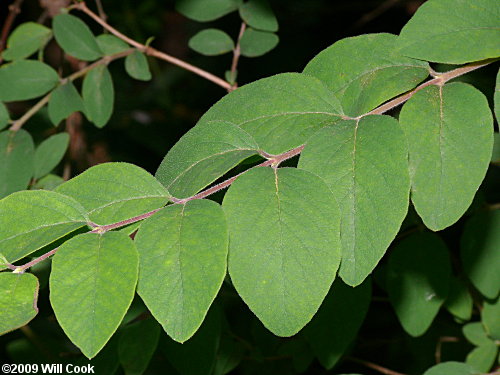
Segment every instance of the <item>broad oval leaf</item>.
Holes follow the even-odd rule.
[[[10,118],[9,112],[7,108],[4,103],[0,102],[0,130],[1,130],[7,126],[9,122]]]
[[[8,60],[17,60],[26,58],[45,46],[52,36],[52,31],[41,24],[33,22],[27,22],[18,26],[10,35],[7,41],[7,49],[2,54],[3,59]]]
[[[466,321],[470,320],[472,315],[473,301],[471,296],[466,285],[459,279],[453,276],[450,281],[450,288],[448,297],[446,300],[444,305],[449,312],[456,318],[460,321]]]
[[[410,20],[403,28],[398,39],[398,46],[404,54],[415,58],[429,61],[453,64],[460,64],[500,56],[500,21],[500,3],[496,0],[429,0],[422,4]]]
[[[478,346],[491,342],[491,339],[487,335],[481,322],[474,322],[466,324],[462,327],[462,331],[466,339],[471,343]]]
[[[487,100],[481,92],[469,85],[462,83],[452,83],[444,86],[430,86],[416,93],[402,108],[399,119],[408,139],[410,174],[412,187],[411,198],[416,210],[428,228],[435,231],[443,229],[455,223],[464,213],[471,204],[475,194],[485,175],[489,165],[493,142],[493,119]]]
[[[81,174],[59,186],[56,190],[77,200],[85,209],[92,221],[100,225],[108,224],[128,219],[164,206],[168,201],[170,196],[167,190],[152,176],[146,171],[134,165],[126,163],[104,163],[90,168]]]
[[[243,0],[212,0],[208,2],[205,0],[176,0],[176,10],[187,17],[196,21],[203,22],[212,21],[221,17],[238,9]]]
[[[500,210],[497,210],[480,214],[470,219],[466,225],[461,240],[461,250],[460,254],[462,262],[462,267],[474,286],[486,297],[492,299],[496,298],[500,291],[500,258]]]
[[[260,31],[249,28],[245,30],[245,31],[240,41],[241,54],[246,57],[256,57],[261,56],[275,48],[279,41],[279,37],[275,34],[271,32]]]
[[[115,36],[111,34],[102,34],[98,36],[97,35],[96,39],[98,46],[105,56],[107,56],[126,51],[131,48],[127,43]]]
[[[327,369],[331,369],[344,354],[356,336],[368,310],[371,298],[371,281],[368,279],[361,285],[355,288],[346,285],[338,278],[333,284],[329,292],[317,313],[309,324],[305,327],[304,332],[309,343],[320,362]]]
[[[68,82],[56,88],[51,94],[48,105],[48,110],[49,118],[56,127],[63,120],[76,111],[84,111],[84,107],[83,100],[72,82]]]
[[[229,227],[230,241],[228,264],[230,276],[237,291],[248,306],[269,330],[279,336],[290,336],[296,333],[308,323],[316,312],[327,293],[335,277],[340,261],[340,240],[339,236],[340,216],[335,198],[324,182],[312,173],[294,168],[256,168],[245,173],[232,184],[223,201],[223,205]]]
[[[490,342],[481,345],[475,348],[467,355],[466,359],[466,363],[468,364],[478,372],[482,374],[489,372],[494,363],[498,353],[498,349],[497,344],[493,341],[488,341]]]
[[[69,145],[69,133],[58,133],[44,140],[37,148],[35,152],[34,169],[34,173],[33,178],[38,179],[44,176],[57,166],[62,159]]]
[[[17,274],[10,272],[0,273],[0,335],[1,335],[25,325],[37,315],[38,311],[37,303],[39,286],[38,279],[31,273]]]
[[[200,120],[197,125],[216,120],[230,122],[249,133],[256,141],[262,149],[268,153],[277,154],[287,151],[304,143],[318,129],[337,122],[343,115],[340,103],[328,88],[316,78],[302,74],[294,73],[285,73],[259,80],[241,87],[227,95],[214,105]]]
[[[145,371],[158,345],[161,329],[156,321],[151,317],[130,324],[124,327],[119,338],[118,351],[120,362],[127,375],[142,375]]]
[[[105,65],[100,65],[88,72],[84,79],[82,89],[82,93],[86,117],[98,127],[101,128],[106,124],[112,115],[114,103],[114,90],[112,78],[109,71]]]
[[[404,134],[396,120],[388,116],[368,116],[358,121],[344,121],[320,131],[308,140],[299,162],[299,166],[322,177],[330,188],[340,205],[342,217],[341,226],[342,252],[342,261],[339,274],[348,285],[355,286],[360,284],[373,270],[396,235],[407,213],[410,186],[408,172],[406,140]]]
[[[427,370],[423,375],[479,375],[478,372],[469,365],[465,363],[449,361],[450,362],[443,362],[436,365]]]
[[[128,55],[125,59],[125,68],[128,74],[133,78],[138,80],[147,81],[151,79],[151,74],[146,56],[141,51],[135,50],[132,54]]]
[[[86,61],[92,61],[100,58],[103,54],[99,47],[95,37],[87,25],[79,18],[69,14],[59,14],[54,17],[53,22],[54,35],[57,42],[66,53],[78,59]]]
[[[134,242],[125,234],[120,232],[108,232],[101,235],[90,233],[82,234],[72,238],[61,246],[52,261],[52,269],[50,277],[50,301],[58,321],[68,337],[89,359],[94,357],[104,346],[118,327],[133,299],[138,275],[138,257]]]
[[[233,50],[234,48],[234,42],[228,34],[221,30],[211,28],[209,29],[202,30],[196,34],[189,40],[188,44],[190,48],[199,53],[205,55],[210,56],[214,56],[224,54]]]
[[[59,78],[55,70],[48,65],[42,62],[33,60],[21,60],[0,66],[0,100],[6,102],[26,100],[36,98],[45,94],[55,87],[59,80]]]
[[[340,99],[345,113],[351,116],[357,116],[365,113],[397,95],[411,89],[428,76],[429,68],[426,62],[403,56],[396,47],[397,36],[385,33],[369,34],[342,39],[320,53],[310,61],[304,70],[304,73],[314,76],[324,82]]]
[[[240,6],[239,11],[241,18],[250,26],[256,29],[261,30],[267,31],[274,32],[278,31],[278,22],[274,13],[267,0],[249,0]]]
[[[23,191],[14,193],[0,201],[0,249],[9,262],[12,263],[30,254],[36,250],[60,238],[74,230],[85,225],[88,221],[83,208],[79,203],[67,196],[52,191],[36,190],[34,191]]]
[[[28,185],[33,174],[34,166],[34,157],[35,149],[33,141],[30,134],[22,129],[16,131],[6,131],[0,133],[0,199],[14,192],[25,189]]]
[[[228,238],[226,222],[223,211],[219,204],[208,200],[194,200],[182,205],[169,205],[141,224],[136,240],[140,258],[140,276],[137,291],[153,315],[162,325],[164,329],[174,340],[182,343],[190,338],[201,325],[210,306],[218,293],[226,274],[226,261],[228,249]]]
[[[387,283],[389,299],[399,320],[406,332],[415,337],[422,335],[428,329],[448,294],[451,274],[451,266],[448,251],[443,241],[435,234],[427,232],[422,232],[410,236],[398,243],[390,254],[388,265]]]
[[[214,121],[195,127],[186,133],[169,151],[161,163],[155,176],[176,198],[184,198],[193,195],[220,177],[243,160],[257,153],[258,146],[254,139],[245,131],[231,123],[219,121]]]

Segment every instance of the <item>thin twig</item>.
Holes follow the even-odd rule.
[[[104,10],[101,0],[95,0],[98,11],[99,17],[105,21],[107,21],[107,16]]]
[[[456,343],[462,341],[457,337],[447,336],[443,336],[438,339],[436,346],[435,353],[435,359],[436,363],[441,363],[441,354],[442,344],[446,342],[447,343],[452,342]]]
[[[101,18],[86,6],[85,2],[82,1],[77,3],[70,7],[70,9],[76,9],[82,11],[114,35],[148,55],[161,59],[198,75],[212,82],[229,91],[232,89],[232,85],[224,80],[204,70],[165,53],[140,43],[128,37],[117,30]]]
[[[382,114],[394,108],[407,101],[417,92],[428,86],[435,85],[441,86],[448,81],[455,78],[488,65],[499,60],[498,58],[494,58],[472,63],[462,67],[443,73],[437,73],[437,77],[423,83],[407,93],[400,96],[384,104],[365,114],[359,117],[377,114]]]
[[[107,64],[116,59],[124,57],[132,53],[135,49],[130,49],[125,51],[117,53],[113,55],[107,56],[95,62],[76,72],[65,78],[61,79],[61,84],[74,80],[83,76],[93,69],[100,65]],[[11,131],[17,131],[35,114],[49,101],[52,91],[47,94],[41,99],[21,117],[17,120],[13,122],[10,128]]]
[[[106,225],[100,226],[95,226],[95,230],[94,228],[90,233],[96,233],[101,234],[111,230],[119,228],[148,218],[153,215],[161,209],[162,208],[158,208],[148,212],[128,219],[118,222]]]
[[[236,73],[239,60],[241,53],[240,42],[246,28],[246,23],[242,22],[237,40],[237,41],[236,45],[233,51],[233,56],[230,73],[232,78],[236,81],[237,80],[233,77],[236,77]],[[237,88],[237,82],[231,82],[232,86],[231,87],[231,91],[232,91]]]
[[[55,254],[59,248],[56,248],[52,250],[33,260],[16,268],[13,273],[17,273],[21,274],[24,273],[27,269],[33,266]]]
[[[2,31],[0,41],[0,54],[5,48],[7,39],[14,21],[17,16],[21,10],[20,8],[24,0],[15,0],[9,7],[9,12],[5,21]],[[0,64],[3,60],[0,55]]]
[[[366,367],[370,368],[379,372],[386,375],[407,375],[402,373],[392,370],[371,362],[353,357],[346,357],[347,360],[364,365]]]

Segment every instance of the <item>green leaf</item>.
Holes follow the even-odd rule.
[[[0,66],[0,100],[6,102],[26,100],[36,98],[45,94],[53,88],[60,79],[53,68],[43,62],[31,60],[21,60]]]
[[[498,123],[500,123],[500,68],[497,74],[495,90],[494,95],[494,112]]]
[[[463,269],[473,284],[482,294],[488,298],[493,299],[497,297],[500,291],[500,274],[498,271],[500,267],[500,210],[496,210],[479,214],[471,218],[466,225],[461,240],[461,257]]]
[[[38,189],[49,190],[53,190],[63,183],[64,183],[64,179],[61,177],[57,175],[52,174],[48,174],[40,179],[31,187],[33,190]]]
[[[52,191],[38,190],[34,191],[21,191],[12,194],[0,201],[0,247],[4,256],[12,263],[24,257],[80,227],[86,224],[88,220],[82,207],[71,198]]]
[[[34,166],[34,145],[30,134],[22,129],[16,131],[6,131],[0,133],[0,199],[12,193],[26,188],[33,174]]]
[[[448,251],[445,244],[437,235],[427,232],[423,232],[409,236],[396,245],[389,258],[387,281],[389,299],[405,331],[414,337],[420,336],[428,329],[448,294],[451,274],[451,266]]]
[[[207,111],[197,124],[197,126],[213,120],[230,122],[244,130],[254,137],[261,149],[268,153],[277,154],[287,151],[304,143],[318,129],[339,121],[342,115],[342,110],[339,102],[327,87],[316,78],[302,74],[292,73],[285,73],[259,80],[239,88],[224,97]]]
[[[428,228],[435,231],[443,229],[455,223],[465,212],[472,202],[474,196],[486,173],[490,160],[493,141],[493,121],[487,100],[481,92],[469,85],[462,83],[453,83],[443,86],[431,86],[417,92],[402,108],[399,119],[406,132],[409,146],[409,159],[412,188],[411,198],[416,210]]]
[[[202,30],[196,34],[189,40],[188,44],[190,48],[199,53],[205,55],[210,56],[214,56],[224,54],[233,50],[234,48],[234,42],[228,34],[221,30],[210,28]]]
[[[250,26],[256,29],[261,30],[267,31],[274,32],[278,31],[278,22],[272,9],[269,4],[267,0],[249,0],[240,6],[239,11],[241,18]]]
[[[500,340],[500,319],[498,318],[500,315],[500,298],[495,299],[497,300],[491,302],[485,301],[483,307],[481,311],[481,316],[482,322],[489,336],[495,340]]]
[[[413,59],[403,56],[395,46],[397,37],[391,34],[382,33],[378,34],[370,34],[342,39],[320,53],[310,61],[303,72],[321,79],[340,99],[345,113],[351,116],[357,116],[365,113],[397,95],[413,88],[428,76],[428,66],[426,62]]]
[[[212,306],[204,322],[196,334],[188,341],[182,344],[176,342],[164,335],[163,340],[160,344],[160,348],[163,349],[168,360],[180,375],[209,375],[211,374],[215,364],[217,350],[219,346],[221,331],[221,314],[218,306]]]
[[[465,363],[455,362],[449,361],[451,362],[443,362],[436,365],[427,370],[423,375],[478,375],[478,373],[469,365]]]
[[[273,169],[261,167],[248,171],[233,183],[224,198],[223,205],[229,227],[230,241],[228,264],[232,282],[242,299],[269,330],[279,336],[292,336],[309,322],[325,297],[333,281],[340,262],[340,240],[339,236],[340,216],[335,198],[323,181],[312,173],[300,169],[290,168]]]
[[[37,315],[38,311],[37,302],[39,285],[38,280],[34,275],[28,273],[22,274],[17,274],[9,272],[0,273],[0,335],[1,335],[25,325]]]
[[[169,193],[156,179],[143,169],[134,165],[126,163],[103,163],[88,169],[83,173],[59,186],[56,191],[74,198],[83,205],[92,221],[102,225],[108,224],[128,219],[164,206],[168,202]]]
[[[492,154],[491,161],[496,164],[500,164],[500,133],[496,133],[495,131],[494,136],[494,142]],[[498,118],[497,116],[497,122],[498,120],[499,116]]]
[[[4,103],[0,102],[0,130],[1,130],[7,126],[9,122],[10,118],[10,116],[7,108]]]
[[[343,121],[320,131],[308,140],[299,162],[299,166],[316,174],[323,178],[332,191],[341,208],[342,218],[341,222],[342,260],[339,274],[348,285],[355,286],[360,284],[373,270],[398,232],[408,210],[409,183],[407,157],[407,148],[404,134],[396,120],[388,116],[368,116],[358,121]]]
[[[255,57],[262,56],[276,47],[279,41],[279,37],[275,34],[271,32],[261,31],[256,30],[249,28],[245,30],[240,41],[241,54],[246,57]]]
[[[132,54],[128,55],[125,59],[125,68],[128,74],[133,78],[138,80],[147,81],[151,79],[151,74],[146,56],[142,52],[135,50]]]
[[[0,253],[0,271],[6,269],[9,264],[9,263],[3,254]]]
[[[114,91],[112,78],[106,66],[100,64],[99,66],[91,70],[85,77],[83,82],[82,93],[86,117],[98,127],[101,128],[107,123],[110,118],[113,111],[114,101]]]
[[[208,2],[205,0],[176,0],[176,10],[185,16],[196,21],[203,22],[212,21],[232,12],[238,9],[243,0],[212,0]]]
[[[51,94],[48,105],[48,111],[49,117],[53,124],[56,126],[63,120],[76,111],[84,112],[84,106],[83,101],[72,82],[69,82],[56,88]]]
[[[219,204],[208,200],[194,200],[182,205],[169,205],[143,223],[136,237],[136,242],[140,257],[140,277],[137,291],[153,315],[162,325],[164,329],[174,340],[182,343],[190,338],[201,325],[210,306],[218,293],[226,274],[226,261],[228,249],[228,236],[224,213]]]
[[[474,322],[466,324],[462,327],[462,331],[466,339],[472,344],[479,346],[487,344],[491,342],[491,339],[489,339],[485,330],[481,322]]]
[[[129,45],[117,37],[113,35],[109,34],[102,34],[98,36],[97,35],[96,39],[98,46],[105,56],[109,56],[115,54],[126,51],[131,48]]]
[[[126,375],[142,375],[145,371],[157,347],[160,336],[160,327],[154,319],[150,318],[127,325],[123,330],[119,339],[118,349],[119,358]]]
[[[27,22],[18,26],[10,35],[7,41],[7,49],[2,54],[3,59],[8,60],[18,60],[26,58],[45,46],[52,36],[52,31],[48,28],[38,23],[32,22]]]
[[[186,133],[169,151],[161,163],[156,173],[156,177],[176,198],[184,198],[193,195],[223,175],[232,168],[248,157],[257,153],[259,147],[251,136],[239,127],[227,122],[215,121],[206,123],[195,127]]]
[[[430,0],[422,4],[410,20],[403,28],[398,39],[398,46],[405,55],[424,60],[443,63],[460,64],[500,56],[500,30],[499,26],[500,4],[497,0],[477,0],[473,1],[465,0]]]
[[[61,246],[52,261],[52,269],[50,279],[50,301],[58,321],[68,337],[89,359],[94,357],[104,346],[118,327],[133,299],[138,275],[138,257],[134,242],[125,233],[115,232],[107,232],[101,235],[92,233],[82,234],[72,238]]]
[[[468,364],[478,372],[483,373],[489,372],[494,363],[498,352],[498,348],[494,341],[490,341],[486,344],[484,344],[475,348],[467,355],[466,359],[466,363]]]
[[[331,369],[338,361],[348,348],[356,336],[368,310],[371,297],[371,281],[368,279],[361,285],[355,288],[349,287],[340,280],[338,278],[334,283],[329,293],[325,299],[319,310],[310,323],[306,327],[304,331],[309,343],[320,362],[327,369]]]
[[[37,179],[44,176],[57,166],[62,159],[69,145],[69,133],[58,133],[46,139],[36,148],[34,166],[34,178]]]
[[[454,316],[459,319],[463,321],[467,321],[471,319],[473,305],[473,301],[471,296],[466,286],[462,281],[455,277],[452,277],[451,279],[449,295],[444,304],[448,311]]]
[[[96,39],[89,27],[80,19],[72,15],[62,13],[55,16],[53,20],[53,25],[54,35],[57,42],[66,53],[78,59],[86,61],[93,61],[104,55],[99,47]]]
[[[213,375],[224,375],[229,373],[235,369],[242,361],[245,350],[245,348],[241,342],[235,339],[228,336],[222,336],[220,342],[217,354],[217,358],[214,369]]]

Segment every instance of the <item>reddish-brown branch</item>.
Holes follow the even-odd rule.
[[[242,22],[237,40],[236,46],[235,47],[233,51],[233,56],[230,73],[231,71],[231,77],[236,77],[237,68],[240,56],[241,56],[241,52],[240,43],[242,37],[246,29],[246,23]],[[236,82],[232,82],[231,91],[232,91],[237,88],[237,86]]]
[[[148,55],[153,56],[189,71],[202,77],[212,82],[229,91],[232,89],[232,85],[224,80],[204,70],[172,56],[148,46],[140,43],[128,37],[110,25],[86,6],[85,2],[82,1],[75,4],[70,9],[78,9],[86,14],[110,32],[119,38]]]
[[[364,360],[352,357],[346,357],[346,359],[352,362],[358,363],[381,373],[385,375],[407,375],[384,367],[369,361]]]
[[[16,17],[20,12],[21,10],[20,8],[24,0],[15,0],[9,7],[9,12],[6,19],[2,29],[0,40],[0,54],[5,48],[7,39],[13,24]],[[0,64],[3,60],[0,55]]]

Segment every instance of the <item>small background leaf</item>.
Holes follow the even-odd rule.
[[[33,178],[38,179],[44,176],[57,166],[62,159],[66,151],[69,144],[69,133],[58,133],[46,139],[37,147],[35,152],[34,171]]]
[[[496,357],[497,359],[498,348],[494,341],[490,341],[489,343],[481,345],[475,348],[467,355],[466,359],[466,363],[468,364],[478,372],[483,373],[489,372],[495,361]]]
[[[145,371],[157,347],[160,336],[161,328],[155,320],[150,317],[130,324],[123,328],[119,339],[118,350],[121,365],[124,369],[126,375],[142,375]]]
[[[492,339],[496,340],[500,340],[500,319],[498,318],[500,315],[500,298],[498,298],[494,301],[485,301],[483,307],[481,311],[481,316],[482,322],[488,334]]]
[[[138,80],[147,81],[151,79],[151,74],[146,56],[136,49],[132,54],[128,55],[125,59],[125,68],[128,74],[133,78]]]
[[[472,298],[469,292],[466,285],[459,279],[453,276],[450,281],[450,289],[448,297],[445,302],[445,306],[451,314],[461,321],[465,321],[470,320],[472,314],[473,302]]]
[[[33,190],[37,189],[50,190],[54,190],[60,185],[65,182],[63,178],[57,175],[52,174],[48,174],[37,181],[36,182],[32,187]]]
[[[72,15],[62,13],[55,16],[53,20],[53,25],[54,35],[57,42],[66,53],[78,59],[86,61],[92,61],[97,59],[103,55],[103,54],[98,45],[95,37],[87,25],[80,19]]]
[[[471,343],[477,346],[487,344],[492,341],[488,337],[486,332],[481,322],[474,322],[467,324],[462,327],[462,331],[466,339]]]
[[[500,291],[500,258],[500,210],[492,211],[481,213],[471,218],[466,225],[461,240],[461,249],[460,253],[463,269],[475,287],[485,296],[492,299],[496,298]]]
[[[473,369],[470,365],[464,363],[456,362],[442,362],[432,367],[425,372],[424,375],[478,375],[478,372]]]
[[[236,10],[242,2],[242,0],[212,0],[208,2],[205,0],[176,0],[176,10],[185,16],[196,21],[203,22],[212,21]]]
[[[241,18],[250,26],[256,29],[261,30],[267,31],[274,32],[278,31],[278,22],[267,0],[249,0],[240,6],[239,11]]]
[[[79,235],[62,244],[52,261],[52,269],[50,279],[50,300],[59,324],[74,344],[79,347],[86,357],[93,358],[104,346],[118,327],[133,299],[138,275],[138,257],[134,242],[125,234],[120,232],[108,232],[101,235],[90,233]]]
[[[2,54],[3,59],[8,60],[17,60],[26,58],[45,46],[52,36],[52,31],[41,24],[33,22],[27,22],[18,26],[10,35],[7,41],[7,49]]]
[[[102,128],[108,121],[112,115],[114,103],[114,91],[112,78],[106,66],[101,65],[88,72],[83,81],[82,93],[86,115],[89,120],[94,123],[97,127]]]
[[[42,62],[33,60],[21,60],[0,66],[0,100],[5,102],[26,100],[36,98],[45,94],[58,84],[59,78],[55,70],[48,65]]]
[[[261,31],[255,30],[251,28],[247,28],[244,33],[240,41],[241,54],[246,57],[256,57],[261,56],[275,48],[279,42],[279,37],[275,34],[271,32]]]
[[[205,55],[210,56],[214,56],[224,54],[233,50],[234,48],[234,42],[228,34],[221,30],[211,28],[200,31],[196,34],[189,40],[188,44],[190,48],[199,53]]]
[[[396,245],[389,257],[387,281],[389,299],[405,331],[415,337],[420,336],[428,329],[448,294],[451,272],[451,266],[448,251],[443,241],[433,233],[424,232],[411,235]]]
[[[464,0],[431,0],[422,4],[410,20],[403,28],[398,39],[398,46],[403,54],[419,59],[430,61],[453,64],[461,64],[500,56],[500,30],[499,26],[500,4],[497,0],[476,0],[472,1]]]
[[[371,282],[368,278],[363,284],[355,288],[350,287],[345,284],[338,278],[333,284],[328,295],[323,302],[320,308],[310,323],[305,327],[304,332],[309,343],[320,362],[327,369],[331,369],[338,361],[355,338],[368,310],[369,305],[371,298]]]
[[[15,329],[25,325],[37,315],[38,311],[37,302],[39,285],[38,280],[34,275],[28,273],[20,274],[15,274],[11,272],[0,273],[0,335],[4,334]]]
[[[48,105],[48,111],[49,117],[53,124],[56,126],[63,120],[76,111],[84,112],[84,105],[81,97],[71,81],[56,88],[51,94]]]
[[[161,207],[168,202],[169,193],[156,179],[143,169],[134,165],[126,163],[103,163],[89,169],[58,187],[57,191],[72,197],[80,203],[87,211],[91,220],[101,225],[113,223],[130,218]]]
[[[34,166],[34,156],[35,150],[33,141],[30,134],[21,128],[18,132],[8,131],[0,132],[0,199],[14,192],[25,189],[28,185],[33,174]]]

